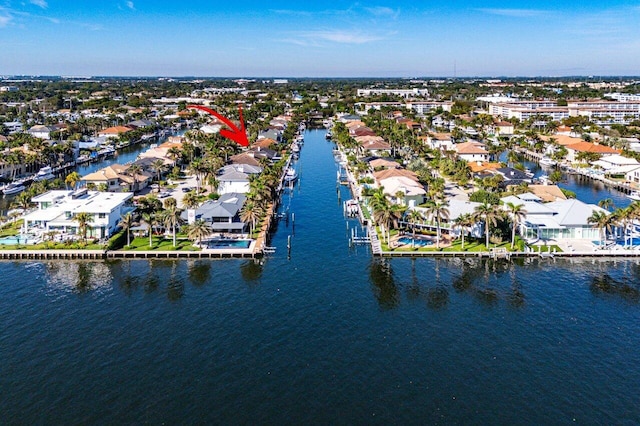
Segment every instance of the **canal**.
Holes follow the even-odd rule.
[[[280,219],[271,243],[277,251],[263,260],[66,262],[0,262],[0,389],[0,423],[151,423],[286,424],[460,424],[639,423],[637,396],[640,337],[640,266],[637,261],[553,260],[507,263],[464,259],[373,259],[367,247],[348,248],[348,228],[358,224],[343,218],[341,202],[349,197],[346,188],[336,189],[336,167],[323,131],[310,130],[296,167],[300,175],[299,185],[284,193],[280,211],[289,215]]]

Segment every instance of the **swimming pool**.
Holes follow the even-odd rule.
[[[415,239],[408,237],[402,237],[398,239],[398,243],[402,244],[411,245],[413,244],[418,247],[423,247],[433,245],[433,242],[429,240],[419,239]]]
[[[249,249],[251,242],[251,240],[246,240],[224,239],[219,239],[215,240],[210,240],[206,242],[206,248],[211,249]]]
[[[16,236],[8,236],[0,238],[0,245],[12,245],[23,244],[34,243],[32,239],[31,242],[30,242],[28,237],[18,235]]]

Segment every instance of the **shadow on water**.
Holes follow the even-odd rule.
[[[188,275],[189,280],[195,287],[201,287],[205,285],[210,279],[211,267],[211,261],[196,260],[196,261],[187,261]]]
[[[503,299],[512,307],[517,308],[522,308],[525,304],[525,295],[521,285],[517,280],[515,271],[516,265],[507,261],[501,260],[486,259],[482,260],[470,260],[464,259],[462,263],[461,273],[455,277],[452,282],[453,289],[458,293],[468,294],[482,304],[488,306],[493,306]],[[504,288],[507,281],[510,286],[508,289]],[[508,275],[508,280],[503,279]]]
[[[374,296],[377,300],[381,308],[387,310],[393,309],[399,306],[400,300],[400,294],[393,275],[393,271],[388,261],[381,259],[373,259],[370,265],[369,272]]]
[[[593,294],[597,296],[601,296],[605,295],[618,297],[628,302],[635,303],[640,302],[640,291],[637,286],[631,285],[616,279],[605,273],[591,278],[590,285],[590,289]]]
[[[240,267],[241,275],[243,280],[249,283],[255,283],[261,279],[263,271],[263,261],[259,259],[251,259],[253,260],[248,260],[242,263]]]

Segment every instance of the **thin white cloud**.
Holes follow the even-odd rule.
[[[126,4],[127,7],[131,10],[136,10],[133,1],[127,1]]]
[[[307,31],[298,33],[298,35],[301,39],[309,41],[318,40],[344,44],[362,44],[381,40],[385,38],[379,35],[364,33],[360,31],[332,30],[316,30],[314,31]]]
[[[49,6],[48,5],[46,0],[30,0],[30,3],[34,5],[38,6],[44,9],[45,9]]]
[[[0,15],[0,28],[4,28],[5,27],[11,22],[12,18],[12,16],[10,15]]]
[[[395,19],[399,16],[400,12],[399,10],[395,10],[389,7],[378,6],[376,7],[365,7],[364,9],[369,13],[375,16],[380,17],[390,17]]]
[[[532,9],[519,9],[497,8],[483,8],[479,9],[475,9],[481,12],[494,15],[509,17],[521,18],[525,18],[541,16],[547,14],[548,12],[544,10]]]

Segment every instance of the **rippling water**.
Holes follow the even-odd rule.
[[[299,162],[300,186],[284,196],[283,208],[295,214],[295,223],[281,220],[272,243],[278,252],[258,264],[251,260],[195,261],[40,262],[0,263],[0,424],[61,423],[211,423],[272,424],[295,423],[459,424],[640,423],[637,392],[639,383],[640,264],[635,261],[551,260],[511,263],[432,259],[372,259],[367,247],[347,248],[348,231],[337,196],[330,145],[319,131],[310,131]],[[293,243],[290,257],[285,249],[288,235]],[[340,199],[349,197],[343,187]]]

